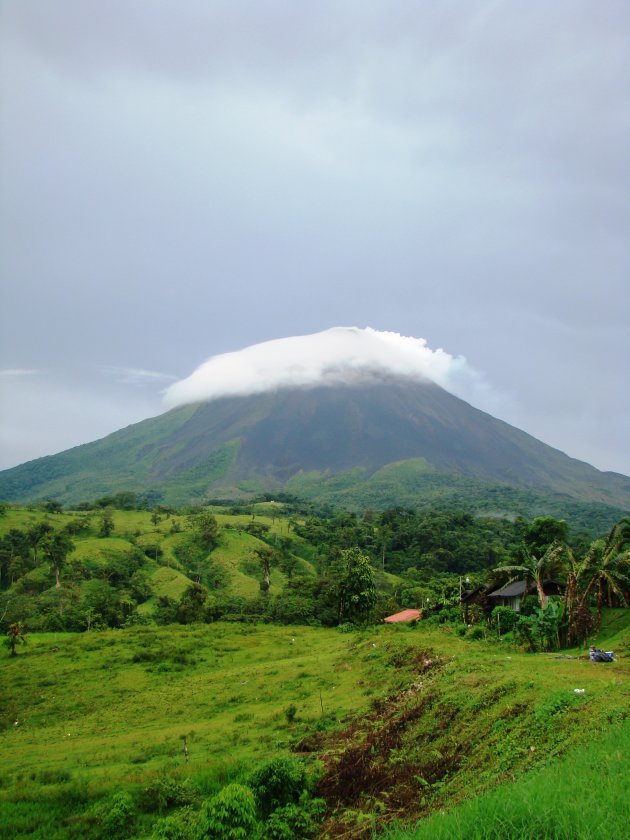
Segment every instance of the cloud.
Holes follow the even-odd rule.
[[[162,372],[129,367],[111,366],[104,366],[103,371],[106,375],[111,376],[123,384],[127,384],[137,386],[141,386],[167,380],[173,380],[177,377]]]
[[[43,373],[43,371],[39,369],[13,368],[8,368],[0,370],[0,377],[21,377],[28,376],[39,375]]]
[[[453,357],[442,349],[431,350],[424,339],[404,336],[394,332],[378,331],[371,328],[335,327],[318,333],[269,341],[247,347],[239,351],[214,356],[204,363],[188,377],[170,386],[165,392],[164,400],[168,407],[211,400],[219,397],[260,393],[284,387],[309,387],[352,382],[359,375],[392,375],[432,381],[452,391],[457,391],[468,381],[479,378],[463,357]]]

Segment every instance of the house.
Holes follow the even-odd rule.
[[[513,581],[494,591],[488,594],[487,598],[491,599],[492,606],[507,606],[511,608],[516,612],[520,611],[521,602],[526,595],[537,595],[536,586],[531,582],[521,581]],[[564,589],[563,585],[555,581],[545,581],[543,584],[543,589],[545,596],[545,603],[550,595],[562,594]]]
[[[469,590],[463,590],[460,599],[460,604],[462,608],[464,621],[467,624],[471,623],[472,618],[480,613],[488,615],[496,604],[488,600],[488,591],[489,587],[486,585],[481,585]]]
[[[397,623],[421,619],[421,612],[416,609],[407,609],[383,619],[385,623]]]

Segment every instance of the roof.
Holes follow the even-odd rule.
[[[395,623],[407,621],[416,620],[421,617],[420,611],[416,609],[408,609],[385,618],[384,617],[384,622],[389,623]]]
[[[513,581],[498,589],[490,593],[487,597],[513,597],[522,596],[525,591],[526,582],[522,580],[518,581]],[[564,591],[564,584],[557,581],[549,580],[543,581],[543,590],[545,594],[554,594]],[[528,587],[529,594],[535,594],[536,589],[535,585],[532,581]]]
[[[522,595],[525,592],[526,582],[522,580],[520,581],[514,581],[488,594],[488,597],[514,597]]]
[[[486,585],[481,585],[469,590],[463,590],[461,597],[461,603],[470,603],[475,599],[485,595]]]

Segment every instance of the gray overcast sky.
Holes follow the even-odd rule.
[[[596,467],[630,473],[629,329],[628,169],[630,4],[625,0],[300,0],[107,0],[0,0],[0,269],[2,282],[0,468],[67,448],[164,410],[160,392],[211,356],[263,341],[349,324],[425,338],[429,347],[464,356],[486,384],[469,401]]]

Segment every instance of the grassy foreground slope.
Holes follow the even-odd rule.
[[[626,720],[585,749],[575,749],[558,761],[514,783],[505,784],[448,812],[441,811],[420,823],[413,829],[397,828],[387,832],[382,840],[500,840],[539,840],[546,837],[555,840],[604,840],[627,837],[630,818],[630,721]]]
[[[619,731],[628,709],[630,667],[628,622],[617,620],[606,641],[622,655],[614,665],[595,665],[583,659],[517,653],[504,645],[460,639],[447,630],[383,626],[347,633],[322,628],[250,626],[224,624],[136,628],[79,634],[33,634],[17,656],[2,660],[0,715],[0,836],[54,840],[69,837],[101,837],[94,815],[117,792],[128,791],[137,806],[127,837],[149,837],[159,815],[146,799],[146,792],[158,779],[188,780],[200,799],[209,796],[229,782],[245,780],[249,772],[271,757],[293,751],[319,772],[317,790],[329,807],[321,836],[363,837],[396,818],[410,821],[450,807],[501,782],[517,780],[536,767],[554,767],[567,748],[588,750],[605,735]],[[181,737],[186,736],[191,760],[185,764]],[[285,710],[294,704],[296,719],[290,723]]]

